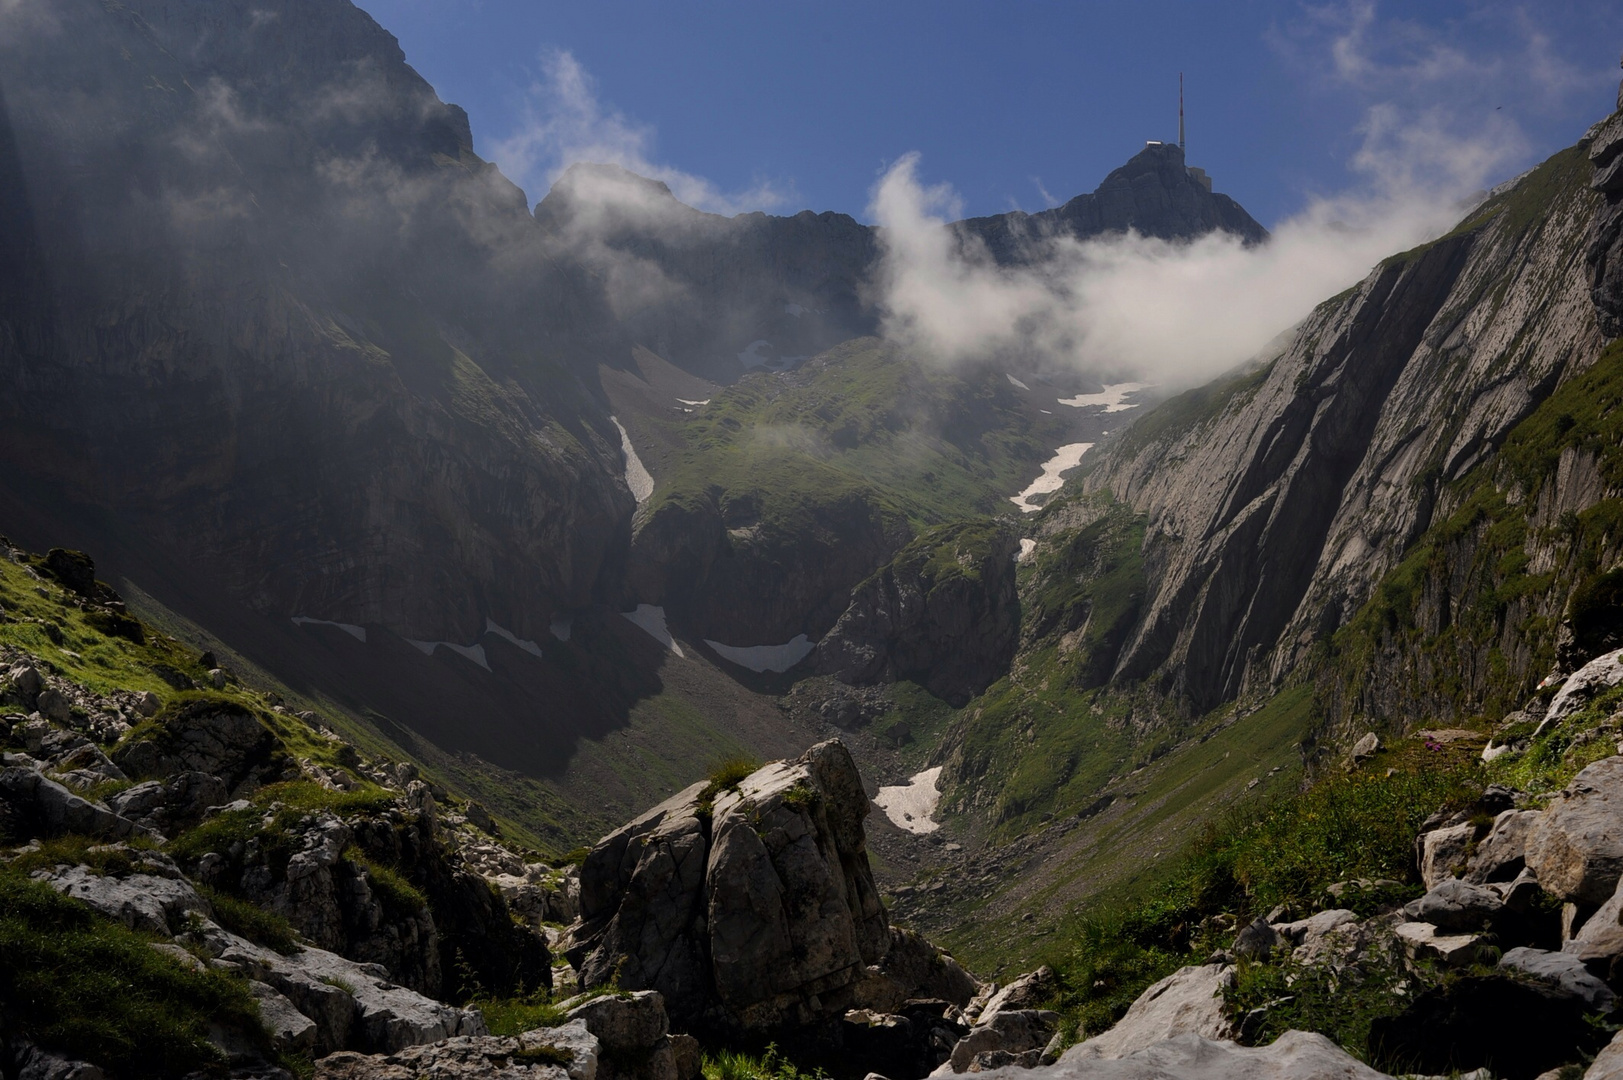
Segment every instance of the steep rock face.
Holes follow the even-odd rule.
[[[1589,236],[1586,258],[1592,277],[1591,296],[1596,307],[1602,332],[1610,336],[1623,335],[1623,87],[1619,87],[1618,111],[1589,132],[1589,158],[1595,170],[1590,186],[1605,198],[1605,207],[1596,217]]]
[[[758,497],[725,498],[712,491],[694,499],[664,502],[638,527],[633,540],[627,586],[638,600],[667,606],[699,636],[735,645],[778,644],[802,633],[819,635],[833,624],[847,604],[851,588],[907,541],[907,521],[871,492],[844,492],[797,507],[785,520],[761,520]]]
[[[862,821],[869,804],[849,753],[837,741],[818,744],[797,761],[769,764],[732,788],[719,791],[698,783],[600,841],[581,868],[581,919],[571,928],[568,954],[587,989],[613,980],[622,988],[660,990],[678,1028],[764,1032],[834,1021],[848,1008],[916,996],[904,963],[893,976],[884,967],[893,937],[868,864]]]
[[[154,0],[111,8],[73,0],[0,42],[0,165],[7,236],[0,292],[0,411],[8,495],[70,516],[87,505],[105,509],[131,534],[222,582],[233,597],[263,612],[388,625],[412,636],[472,636],[488,617],[534,638],[555,607],[586,603],[633,505],[618,479],[617,438],[559,366],[549,330],[569,314],[574,291],[547,259],[520,192],[473,154],[465,114],[440,102],[373,20],[344,0],[292,5]]]
[[[1079,195],[1059,207],[1032,214],[1017,212],[962,221],[955,227],[981,240],[1000,264],[1021,262],[1029,242],[1055,238],[1081,239],[1132,230],[1144,236],[1170,240],[1191,239],[1220,229],[1251,244],[1267,239],[1267,231],[1232,198],[1213,192],[1194,178],[1185,164],[1184,151],[1175,144],[1151,144],[1109,175],[1093,193]]]
[[[894,559],[852,590],[850,605],[818,646],[813,661],[816,670],[857,686],[911,678],[958,708],[1005,672],[1016,643],[1020,622],[1014,558],[1019,542],[1012,525],[974,521],[944,526],[926,533],[900,551]]]
[[[1124,438],[1086,479],[1089,490],[1108,489],[1148,519],[1144,556],[1154,588],[1114,670],[1116,679],[1159,678],[1197,708],[1208,708],[1251,687],[1266,687],[1293,669],[1310,649],[1342,624],[1436,517],[1451,510],[1449,484],[1480,463],[1555,386],[1593,363],[1603,347],[1580,254],[1598,202],[1588,188],[1587,163],[1577,149],[1565,152],[1490,201],[1449,237],[1384,262],[1358,287],[1318,308],[1283,352],[1249,374],[1163,407],[1173,422]]]

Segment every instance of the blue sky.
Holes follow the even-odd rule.
[[[1494,182],[1570,143],[1614,105],[1623,39],[1623,4],[1594,2],[1502,3],[1093,2],[668,3],[649,0],[359,0],[400,41],[409,60],[447,99],[469,110],[478,151],[498,161],[535,201],[570,155],[609,156],[662,174],[682,196],[713,209],[838,210],[870,221],[874,187],[888,166],[914,151],[923,182],[950,184],[963,214],[1039,209],[1091,188],[1150,138],[1175,139],[1178,71],[1188,82],[1189,158],[1270,227],[1316,198],[1375,185],[1426,182],[1433,171]]]

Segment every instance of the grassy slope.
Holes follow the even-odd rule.
[[[875,338],[849,341],[789,373],[754,375],[718,392],[694,416],[660,421],[685,450],[673,455],[641,517],[652,515],[665,503],[699,499],[712,490],[721,490],[723,511],[738,498],[759,498],[761,520],[794,522],[810,508],[854,494],[908,518],[918,527],[966,515],[997,513],[1066,434],[1066,418],[1031,417],[1000,372],[934,370]]]

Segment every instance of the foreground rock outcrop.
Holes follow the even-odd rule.
[[[599,842],[581,867],[581,920],[570,929],[567,954],[587,989],[614,981],[624,989],[655,989],[664,995],[675,1021],[693,1031],[770,1032],[836,1021],[850,1008],[877,1007],[886,1013],[917,993],[909,962],[917,944],[896,944],[869,867],[862,821],[870,808],[859,774],[844,746],[833,740],[817,745],[796,761],[772,763],[727,788],[696,784]],[[949,976],[932,986],[968,1002],[976,984],[949,959],[935,954],[936,968]]]

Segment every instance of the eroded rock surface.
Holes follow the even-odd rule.
[[[617,977],[622,988],[659,990],[679,1026],[759,1031],[836,1020],[849,1008],[917,996],[906,942],[892,974],[882,968],[894,940],[869,867],[862,821],[870,808],[856,766],[838,740],[816,745],[797,761],[769,764],[732,788],[707,796],[704,784],[691,787],[599,842],[581,868],[581,920],[571,929],[569,955],[587,989]],[[972,979],[953,985],[953,967],[941,964],[939,990],[957,991],[961,1007],[975,991]]]

